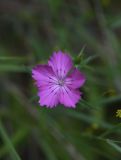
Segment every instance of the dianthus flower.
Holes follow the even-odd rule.
[[[62,104],[66,107],[70,107],[74,108],[76,107],[76,103],[80,100],[82,94],[79,89],[84,83],[85,81],[85,77],[78,69],[74,67],[71,57],[67,54],[62,52],[63,51],[57,51],[59,52],[54,52],[47,64],[43,65],[42,64],[38,65],[35,66],[32,70],[32,76],[38,89],[39,102],[40,106],[45,106],[51,108],[52,108],[58,105],[58,104]]]

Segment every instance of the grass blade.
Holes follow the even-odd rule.
[[[0,123],[0,133],[1,137],[6,145],[9,149],[10,156],[12,160],[21,160],[21,159],[15,149],[8,136],[7,135],[5,130],[1,122]]]
[[[121,147],[108,139],[107,142],[107,143],[117,150],[117,151],[121,153]]]

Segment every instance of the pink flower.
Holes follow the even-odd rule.
[[[59,103],[64,105],[66,107],[70,107],[75,108],[76,104],[80,99],[82,94],[79,90],[80,87],[84,84],[85,80],[85,76],[77,69],[73,66],[73,63],[71,57],[67,54],[64,53],[60,51],[56,52],[54,52],[47,65],[39,65],[35,66],[32,70],[32,76],[38,89],[38,96],[40,97],[39,104],[42,106],[46,106],[52,108],[58,105]]]

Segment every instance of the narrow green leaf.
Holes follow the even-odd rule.
[[[23,62],[27,61],[27,57],[11,57],[5,56],[7,57],[3,56],[0,56],[0,61],[18,61]]]
[[[90,124],[91,123],[95,123],[96,122],[95,118],[93,118],[89,115],[83,114],[85,113],[80,113],[76,111],[71,111],[71,110],[66,113],[66,114],[74,118],[79,119]],[[104,128],[108,128],[108,129],[112,127],[113,126],[107,123],[108,122],[101,121],[99,122],[98,123],[99,126]]]
[[[120,129],[121,131],[121,123],[119,123],[119,124],[111,128],[102,134],[101,135],[100,137],[104,137],[110,134],[111,133],[116,132],[116,130]]]
[[[23,65],[18,66],[20,65],[6,64],[0,64],[0,72],[30,72],[30,68]]]
[[[1,122],[0,123],[0,133],[1,137],[6,145],[9,149],[9,153],[12,160],[21,160],[20,156],[18,154],[15,149],[8,136],[6,133],[6,132]]]
[[[121,147],[108,139],[107,142],[109,145],[110,145],[119,152],[121,153]]]
[[[24,128],[26,127],[22,128],[19,128],[19,129],[11,139],[12,145],[13,143],[15,147],[16,146],[20,143],[22,143],[20,142],[24,139],[28,132],[28,128]],[[0,158],[1,158],[6,154],[9,152],[9,146],[8,145],[4,145],[0,150]]]

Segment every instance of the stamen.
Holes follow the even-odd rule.
[[[58,85],[61,86],[63,86],[65,82],[63,81],[65,80],[59,79],[58,81]]]

